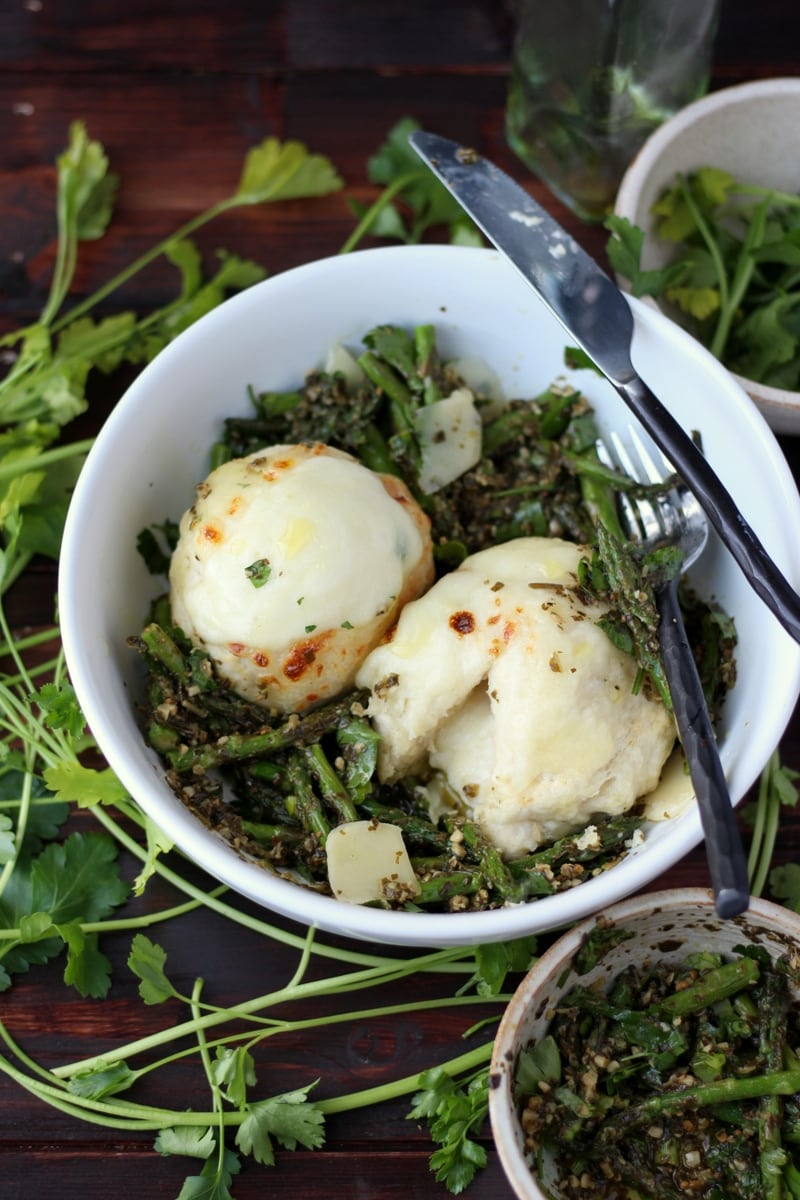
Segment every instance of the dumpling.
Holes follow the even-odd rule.
[[[614,646],[596,622],[605,610],[579,587],[576,572],[585,548],[556,538],[523,538],[478,552],[404,609],[391,639],[371,652],[357,674],[357,684],[372,689],[368,712],[381,736],[379,774],[386,783],[413,772],[439,771],[461,804],[475,816],[493,842],[510,858],[563,834],[584,828],[596,815],[621,813],[655,787],[675,740],[674,721],[660,700],[632,692],[637,664]]]
[[[406,603],[430,586],[434,573],[429,521],[400,480],[370,471],[349,455],[322,444],[276,445],[218,467],[198,488],[194,505],[181,518],[179,540],[169,568],[172,620],[211,655],[222,677],[244,696],[280,712],[303,711],[352,686],[358,666],[391,626]]]

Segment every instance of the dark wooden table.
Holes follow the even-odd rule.
[[[378,192],[366,179],[365,162],[400,116],[412,115],[426,126],[475,145],[513,173],[602,261],[604,233],[580,224],[523,170],[504,143],[503,118],[511,29],[509,9],[498,0],[227,0],[143,0],[127,6],[113,0],[4,0],[0,19],[0,332],[34,318],[46,293],[55,253],[53,160],[66,143],[69,122],[81,117],[105,147],[122,182],[114,223],[105,239],[84,249],[73,294],[87,295],[144,249],[232,189],[247,149],[269,135],[298,139],[331,158],[347,182],[345,192],[311,202],[290,202],[231,213],[197,240],[209,256],[218,245],[261,262],[272,273],[338,250],[355,223],[345,200],[370,201]],[[155,1153],[151,1137],[104,1129],[61,1115],[0,1074],[0,1176],[4,1198],[176,1197],[193,1164]],[[232,1185],[235,1197],[400,1197],[445,1195],[429,1173],[430,1142],[401,1099],[328,1120],[326,1146],[318,1151],[279,1152],[276,1168],[247,1163]],[[298,1036],[270,1049],[258,1066],[272,1093],[318,1080],[319,1098],[413,1073],[457,1052],[471,1016],[424,1010],[424,1001],[441,992],[441,981],[418,976],[402,984],[402,997],[420,1003],[417,1014],[334,1029],[327,1037]],[[104,939],[116,980],[107,1000],[85,1000],[62,983],[63,962],[33,968],[0,997],[0,1017],[27,1053],[47,1067],[95,1053],[183,1018],[180,1006],[144,1007],[125,964],[130,933]],[[200,973],[214,1002],[227,1005],[267,991],[291,972],[295,952],[202,909],[156,930],[177,985],[187,992]],[[800,72],[793,0],[725,0],[712,86]],[[36,560],[5,600],[15,630],[44,627],[53,620],[54,564]],[[179,1066],[143,1092],[150,1103],[206,1108],[209,1100],[197,1061]],[[173,295],[174,275],[162,261],[136,280],[125,300],[142,312]],[[70,432],[93,433],[117,398],[124,383],[114,377],[93,387],[91,410]],[[476,1199],[510,1195],[487,1130],[482,1131],[490,1163],[469,1190]],[[653,885],[707,884],[703,849],[696,850]],[[157,912],[180,899],[167,883],[155,879],[133,911]],[[800,820],[787,813],[775,861],[798,860]],[[784,763],[800,769],[800,719],[795,716],[780,746]],[[799,442],[785,438],[782,447],[800,475]],[[92,814],[79,813],[76,826],[89,828]],[[137,868],[122,855],[128,879]]]

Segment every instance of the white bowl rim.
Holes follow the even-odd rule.
[[[596,910],[594,879],[556,895],[510,907],[463,913],[417,913],[385,911],[340,902],[305,889],[247,862],[186,810],[176,811],[159,812],[158,823],[191,860],[244,896],[288,918],[366,940],[375,939],[377,916],[387,943],[424,946],[463,945],[517,937],[568,924]],[[91,488],[95,470],[100,471],[100,457],[93,448],[77,484],[65,530],[59,584],[63,643],[74,686],[92,727],[104,731],[99,740],[113,769],[132,796],[143,784],[139,769],[129,767],[126,755],[113,756],[114,731],[94,693],[94,678],[81,659],[79,626],[80,586],[72,560],[80,555],[83,510],[91,507]],[[227,301],[198,321],[142,371],[109,416],[95,446],[103,445],[149,385],[149,380],[180,339],[184,347],[196,347],[212,331],[224,308],[230,314],[252,301],[253,295],[311,270],[331,271],[345,259],[333,257],[308,263],[276,275]],[[653,878],[647,856],[630,855],[624,871],[605,871],[602,904],[610,904],[641,888]],[[495,250],[440,245],[408,247],[382,247],[355,252],[347,260],[403,255],[428,261],[430,255],[452,257],[482,255],[487,263],[502,258]],[[631,299],[635,314],[646,329],[662,324],[672,340],[685,344],[693,357],[702,356],[711,372],[730,381],[730,376],[709,352],[661,313]],[[696,807],[677,819],[669,844],[669,862],[675,862],[698,844],[703,836]],[[777,699],[775,725],[776,741],[789,721],[800,685],[800,652],[789,643],[786,662],[791,663],[792,692]],[[785,493],[798,503],[796,486],[785,461],[776,456],[772,465]],[[742,412],[754,436],[772,439],[772,434],[755,408]],[[558,910],[557,922],[550,913],[555,902]],[[140,798],[141,807],[148,813],[151,807]]]

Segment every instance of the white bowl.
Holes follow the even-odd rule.
[[[641,260],[645,269],[664,266],[675,250],[671,244],[653,237],[652,205],[677,175],[707,165],[728,171],[735,179],[800,194],[800,78],[777,78],[747,83],[716,91],[682,109],[649,137],[622,178],[613,211],[646,231]],[[800,393],[783,390],[740,377],[740,382],[776,432],[800,434]]]
[[[550,946],[521,982],[505,1012],[496,1037],[490,1069],[491,1086],[489,1094],[490,1116],[494,1141],[506,1175],[518,1200],[551,1200],[559,1193],[541,1188],[524,1144],[524,1136],[513,1095],[513,1081],[519,1052],[528,1044],[539,1040],[546,1034],[554,1007],[574,986],[604,990],[627,966],[643,966],[649,962],[678,963],[689,954],[712,949],[715,953],[732,954],[737,946],[750,943],[765,947],[774,961],[782,954],[797,955],[800,938],[800,915],[770,902],[754,899],[745,915],[723,922],[716,915],[712,894],[702,889],[677,889],[647,894],[621,902],[603,913],[603,922],[633,932],[636,936],[609,949],[589,973],[578,975],[573,968],[573,959],[599,918],[590,918],[574,927]],[[553,1160],[545,1156],[541,1183],[552,1190],[555,1177]],[[795,1001],[800,999],[800,989],[794,988]]]
[[[377,942],[434,946],[486,942],[564,925],[631,893],[659,875],[701,841],[701,827],[693,805],[682,817],[653,826],[643,844],[612,869],[571,890],[506,910],[452,914],[396,912],[345,904],[294,885],[245,860],[183,807],[167,786],[158,759],[144,744],[134,713],[141,666],[124,639],[140,630],[159,583],[148,574],[135,549],[136,534],[147,525],[181,515],[207,471],[207,455],[224,415],[249,412],[248,387],[281,389],[297,385],[337,339],[353,345],[374,324],[436,322],[444,356],[476,355],[496,371],[506,396],[533,396],[563,371],[564,332],[533,293],[496,251],[441,246],[376,249],[314,262],[274,277],[229,300],[179,337],[143,371],[109,417],[81,474],[70,510],[61,557],[60,606],[63,641],[72,680],[90,726],[107,760],[131,795],[189,857],[246,897],[302,922]],[[708,457],[785,573],[800,585],[796,538],[800,522],[800,497],[770,429],[728,373],[675,323],[636,303],[635,362],[662,400],[687,427],[700,428]],[[739,801],[757,778],[790,718],[800,687],[800,650],[754,595],[714,536],[694,573],[700,591],[714,595],[736,618],[740,637],[739,678],[725,705],[720,749],[734,801]],[[604,425],[624,429],[632,419],[616,392],[589,370],[578,377]]]

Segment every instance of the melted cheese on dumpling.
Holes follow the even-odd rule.
[[[391,640],[369,654],[357,676],[358,685],[372,688],[369,712],[382,737],[378,771],[385,782],[432,766],[444,774],[449,785],[495,843],[510,857],[565,833],[583,828],[597,814],[620,814],[655,786],[675,739],[674,721],[660,702],[632,692],[636,669],[633,659],[616,649],[596,623],[604,610],[576,586],[581,547],[558,539],[524,538],[485,550],[471,557],[404,610]]]
[[[320,445],[277,445],[219,466],[198,489],[194,505],[184,514],[170,570],[172,620],[212,656],[221,675],[244,696],[284,712],[301,711],[351,686],[358,665],[396,619],[402,606],[429,586],[434,575],[428,520],[399,479],[371,472],[346,453]]]

